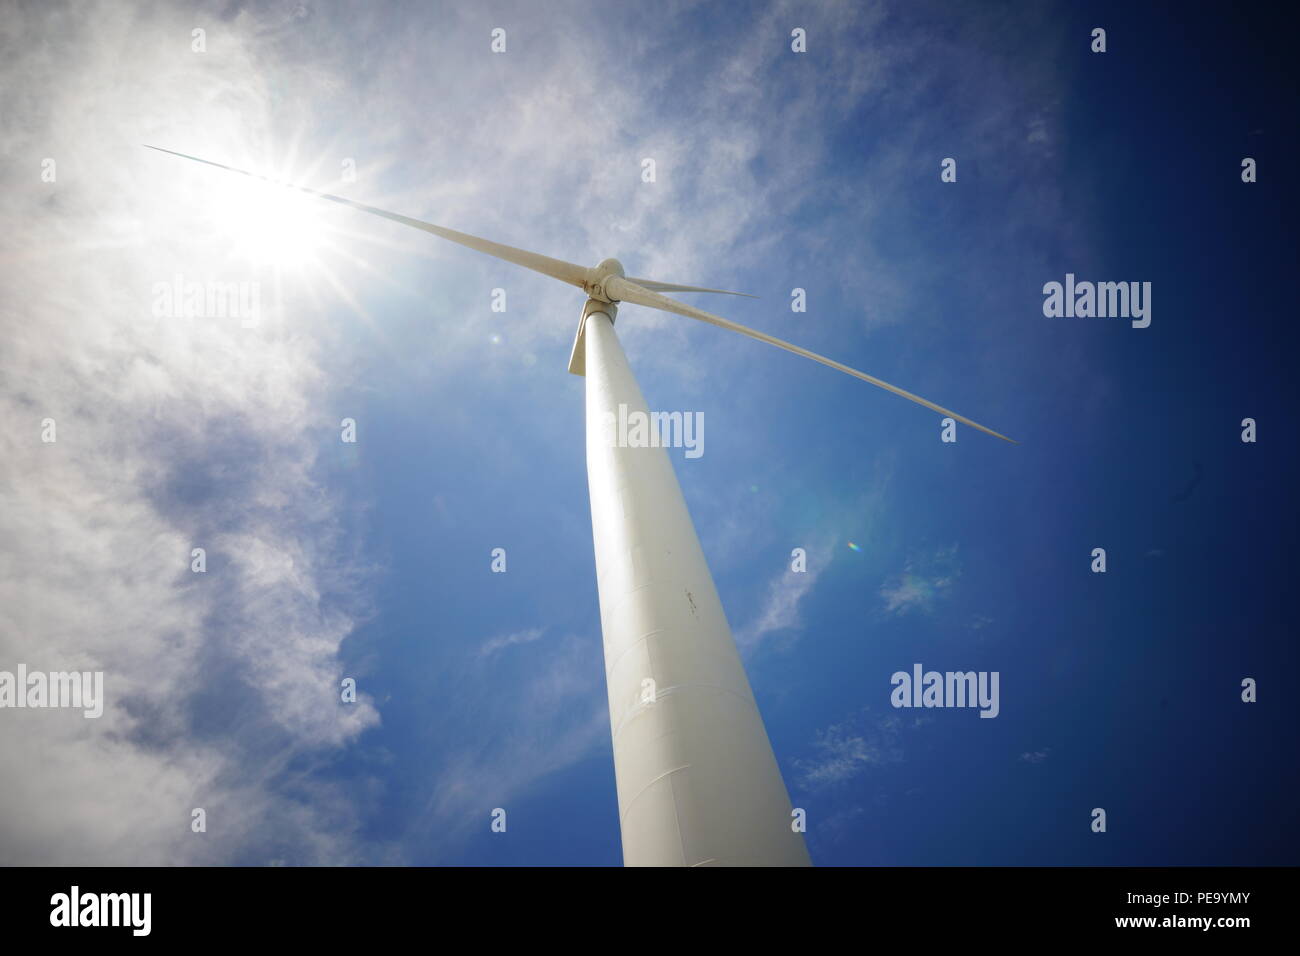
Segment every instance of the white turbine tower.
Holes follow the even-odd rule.
[[[607,425],[624,405],[628,414],[649,411],[613,329],[619,303],[631,303],[698,319],[820,362],[1006,441],[1012,440],[934,403],[813,352],[664,296],[662,292],[722,292],[718,290],[625,277],[622,265],[613,258],[589,268],[501,244],[301,186],[288,187],[410,226],[579,287],[587,294],[569,362],[569,372],[586,377],[586,438],[589,490],[624,865],[809,865],[802,834],[794,827],[792,807],[721,603],[669,460],[663,447],[619,447]],[[274,183],[276,179],[160,148],[150,148]]]

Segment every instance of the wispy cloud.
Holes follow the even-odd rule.
[[[1044,762],[1051,755],[1051,748],[1045,748],[1041,750],[1022,753],[1019,760],[1033,764],[1038,764]]]
[[[902,615],[914,610],[926,613],[931,612],[939,602],[947,598],[954,580],[960,576],[961,571],[957,556],[957,545],[940,549],[926,558],[909,560],[902,573],[890,577],[880,589],[886,613]]]
[[[902,761],[901,737],[902,721],[895,714],[871,720],[864,714],[849,720],[831,725],[818,731],[813,746],[813,756],[794,762],[799,774],[799,783],[808,790],[816,790],[845,782],[858,776],[869,767]]]
[[[546,631],[544,627],[536,627],[494,637],[487,640],[479,647],[479,657],[484,658],[489,657],[509,647],[518,645],[531,643],[540,639]]]
[[[803,599],[812,592],[818,578],[829,564],[833,547],[829,543],[806,549],[806,570],[797,571],[788,566],[769,580],[761,609],[750,623],[735,633],[736,641],[743,652],[760,646],[770,636],[798,628],[801,624],[800,605]]]
[[[609,715],[594,641],[567,636],[517,673],[499,683],[491,701],[468,707],[473,690],[461,692],[468,705],[458,708],[458,724],[480,732],[462,734],[460,746],[439,748],[426,809],[415,827],[423,837],[447,849],[475,827],[486,827],[493,807],[509,808],[542,780],[594,752],[609,736]],[[484,726],[492,729],[492,746],[486,746],[480,731]]]
[[[274,276],[237,262],[229,245],[210,241],[183,178],[145,186],[138,180],[143,142],[161,117],[194,116],[195,103],[226,103],[204,114],[196,144],[238,140],[268,116],[245,34],[223,30],[220,55],[206,64],[187,52],[193,16],[98,6],[70,20],[57,6],[29,6],[5,14],[0,78],[15,108],[4,113],[0,261],[6,292],[0,313],[4,374],[0,397],[0,665],[103,670],[107,706],[102,719],[72,722],[51,711],[7,712],[0,743],[7,783],[0,790],[0,864],[163,864],[279,859],[297,863],[349,862],[362,856],[354,837],[361,809],[345,790],[310,772],[378,724],[379,714],[364,689],[355,704],[341,701],[342,643],[366,612],[365,567],[341,533],[339,501],[320,480],[318,458],[332,426],[318,344],[296,331],[274,299]],[[151,288],[181,272],[214,280],[261,279],[267,292],[258,329],[227,319],[159,318],[151,313]],[[189,829],[195,807],[207,811],[207,833]],[[54,182],[40,180],[41,157],[56,160]],[[194,548],[206,551],[206,571],[190,570]],[[55,442],[41,441],[45,419],[55,421]]]

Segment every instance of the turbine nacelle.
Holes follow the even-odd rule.
[[[626,278],[624,268],[619,260],[612,258],[607,258],[588,271],[588,280],[584,284],[584,289],[592,298],[602,302],[613,302],[617,301],[607,290],[607,282],[611,277]]]

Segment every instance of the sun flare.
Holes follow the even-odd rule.
[[[319,199],[282,184],[238,176],[222,187],[213,207],[218,227],[231,238],[236,256],[254,263],[292,271],[299,271],[318,264],[325,242],[326,229]]]

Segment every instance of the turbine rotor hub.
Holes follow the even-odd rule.
[[[624,268],[618,260],[613,258],[607,258],[589,271],[589,277],[584,289],[591,297],[603,302],[610,302],[614,301],[606,291],[606,282],[611,277],[625,278]]]

